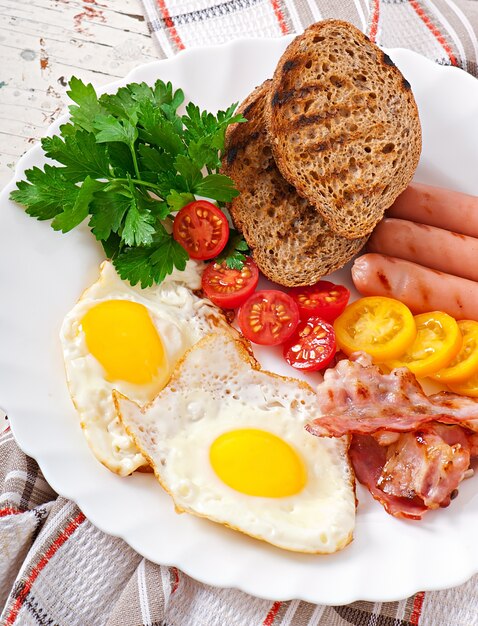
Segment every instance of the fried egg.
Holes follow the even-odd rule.
[[[262,371],[241,342],[220,331],[205,337],[188,352],[175,370],[169,383],[152,403],[143,408],[118,394],[114,394],[119,417],[152,466],[161,485],[172,496],[176,509],[204,517],[288,550],[309,553],[332,553],[346,546],[352,539],[355,520],[354,478],[347,456],[348,439],[314,437],[303,428],[318,412],[315,393],[306,383]]]
[[[98,280],[84,292],[76,305],[65,317],[60,333],[68,386],[74,404],[80,415],[82,429],[94,454],[109,469],[121,475],[127,475],[147,463],[117,417],[112,397],[113,388],[142,405],[152,400],[166,384],[176,363],[190,347],[202,337],[218,326],[229,328],[222,313],[208,300],[197,297],[192,290],[200,288],[202,264],[190,260],[184,272],[175,271],[158,286],[142,289],[121,280],[110,262],[103,262]]]

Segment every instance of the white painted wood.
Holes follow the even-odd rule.
[[[10,181],[13,169],[20,156],[43,135],[48,125],[66,109],[67,98],[65,94],[67,82],[72,74],[99,86],[126,75],[134,66],[157,59],[156,50],[145,21],[140,0],[0,0],[0,189]]]

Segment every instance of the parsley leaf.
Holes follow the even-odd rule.
[[[186,152],[186,147],[183,142],[181,120],[175,116],[173,119],[168,119],[164,114],[161,108],[156,107],[152,102],[145,102],[140,105],[138,120],[140,126],[139,135],[141,141],[148,143],[159,148],[163,151],[175,156]]]
[[[78,192],[78,188],[64,176],[64,168],[54,167],[46,164],[43,172],[37,166],[25,172],[27,181],[20,181],[17,185],[17,189],[11,192],[11,199],[25,206],[28,214],[40,220],[52,219],[65,208],[74,206]]]
[[[219,201],[230,202],[235,197],[239,195],[239,191],[235,188],[233,180],[227,176],[220,174],[210,174],[197,182],[193,188],[194,193],[206,197],[212,197]]]
[[[184,155],[179,154],[175,159],[174,164],[179,173],[184,179],[188,189],[188,191],[192,191],[200,185],[202,177],[201,171],[191,159]]]
[[[155,218],[147,206],[147,202],[143,200],[143,195],[135,193],[135,188],[130,177],[127,178],[128,186],[122,193],[129,201],[129,206],[127,210],[121,235],[124,242],[127,246],[141,246],[151,244],[156,230],[154,226]]]
[[[95,118],[94,127],[98,131],[96,134],[96,140],[98,143],[117,142],[125,143],[126,145],[131,146],[137,138],[138,132],[135,126],[128,120],[119,120],[110,114],[109,116],[101,115]]]
[[[230,202],[238,193],[232,180],[219,172],[227,127],[244,119],[235,113],[236,104],[214,114],[188,103],[183,114],[177,112],[184,100],[184,92],[174,89],[171,83],[158,80],[152,87],[144,83],[132,83],[118,89],[116,93],[98,96],[93,86],[73,77],[70,82],[68,94],[72,101],[69,122],[61,126],[57,135],[41,140],[45,156],[58,164],[29,169],[10,197],[25,207],[27,213],[40,220],[50,220],[53,229],[67,233],[86,219],[94,236],[102,245],[107,256],[113,260],[121,276],[144,287],[163,280],[174,268],[184,269],[188,256],[165,227],[164,221],[199,196],[221,203]],[[231,239],[226,257],[228,263],[238,266],[243,262],[244,243],[238,237]]]
[[[171,212],[175,212],[178,211],[188,204],[195,200],[195,196],[192,194],[183,192],[179,194],[174,188],[168,196],[167,196],[166,200]]]
[[[219,111],[216,116],[205,111],[200,111],[199,107],[190,102],[186,108],[187,115],[183,116],[182,120],[186,128],[185,139],[189,144],[188,154],[201,169],[204,166],[211,170],[219,169],[221,164],[220,155],[224,149],[225,133],[227,126],[233,123],[245,121],[242,115],[234,115],[237,104],[232,105],[225,111]]]
[[[122,279],[128,280],[133,286],[140,282],[142,288],[151,286],[154,282],[159,283],[176,268],[184,271],[188,257],[187,252],[165,231],[157,235],[154,244],[147,247],[129,248],[119,254],[114,261],[115,268]]]
[[[221,263],[225,261],[228,268],[233,269],[241,270],[246,259],[246,254],[250,253],[248,245],[239,231],[232,229],[230,231],[229,240],[226,246],[220,254],[215,260],[217,263]]]
[[[137,246],[147,245],[151,243],[155,233],[154,218],[149,211],[141,210],[136,199],[133,196],[130,200],[130,205],[126,217],[122,234],[122,238],[128,246],[136,245]]]
[[[127,120],[129,120],[136,126],[137,120],[137,103],[133,97],[131,89],[132,85],[128,85],[130,86],[119,88],[116,94],[105,94],[100,97],[100,102],[106,111],[116,118]]]
[[[130,206],[130,198],[120,193],[114,192],[100,192],[95,194],[94,198],[90,206],[91,214],[89,225],[97,240],[106,240],[110,237],[111,233],[118,233],[126,213]]]
[[[122,242],[120,236],[113,232],[112,232],[107,239],[101,240],[101,244],[108,259],[114,260],[118,255],[121,251],[123,247]]]
[[[79,78],[72,77],[69,83],[69,90],[66,94],[79,106],[71,105],[69,107],[72,125],[72,129],[79,128],[90,132],[94,132],[93,120],[99,115],[106,113],[99,101],[95,90],[91,84],[85,85]]]
[[[174,158],[169,154],[161,151],[157,148],[148,146],[144,144],[140,144],[138,149],[140,156],[140,163],[142,167],[154,173],[164,170],[171,169],[174,167]]]
[[[87,176],[84,181],[81,187],[77,188],[77,194],[75,202],[72,206],[65,206],[63,211],[55,216],[52,222],[52,228],[65,233],[77,226],[89,215],[89,206],[93,198],[94,193],[100,190],[103,184]]]
[[[74,182],[84,181],[87,176],[95,178],[108,178],[110,174],[110,167],[106,147],[97,143],[94,134],[81,130],[74,134],[70,134],[67,129],[63,139],[58,136],[48,137],[41,140],[41,144],[46,156],[66,166],[62,172],[64,177]]]

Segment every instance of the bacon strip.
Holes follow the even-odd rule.
[[[458,426],[447,426],[432,421],[420,430],[400,435],[397,441],[389,446],[380,446],[372,436],[354,434],[349,452],[357,479],[369,489],[374,498],[382,504],[388,513],[399,518],[420,519],[427,510],[448,506],[459,484],[464,478],[470,463],[470,444],[464,429]]]
[[[413,374],[406,368],[400,368],[383,375],[366,354],[356,354],[349,360],[340,360],[334,368],[327,370],[317,392],[318,403],[323,415],[306,426],[307,430],[316,436],[341,436],[347,433],[353,433],[349,454],[357,479],[365,485],[390,514],[400,518],[421,519],[427,510],[448,506],[458,486],[468,472],[471,457],[478,454],[478,400],[444,392],[427,397]]]
[[[373,437],[366,435],[354,435],[349,450],[349,454],[357,480],[368,488],[374,498],[380,502],[388,513],[396,517],[419,520],[428,509],[419,498],[407,498],[386,494],[376,485],[386,462],[386,449],[378,444]]]
[[[413,374],[406,368],[395,369],[389,374],[382,374],[377,366],[373,365],[369,357],[360,353],[347,360],[340,360],[335,368],[328,369],[324,375],[324,381],[317,389],[318,404],[323,415],[307,425],[306,429],[313,435],[339,437],[347,433],[362,434],[372,434],[382,430],[394,432],[408,432],[419,428],[430,421],[438,421],[448,424],[459,424],[470,430],[478,432],[478,399],[460,396],[446,391],[427,397]]]
[[[432,509],[448,506],[453,493],[463,479],[470,464],[470,450],[464,430],[458,426],[446,426],[432,422],[422,429],[414,432],[401,435],[399,440],[387,448],[387,459],[376,485],[385,493],[399,497],[411,498],[418,496],[426,507]],[[447,434],[443,433],[443,429],[448,429]]]

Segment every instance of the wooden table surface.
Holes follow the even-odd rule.
[[[58,115],[67,109],[66,89],[69,78],[74,75],[98,86],[124,76],[135,66],[158,58],[154,42],[149,33],[140,0],[0,0],[0,189],[10,181],[16,163],[21,155],[44,134],[45,130]]]

